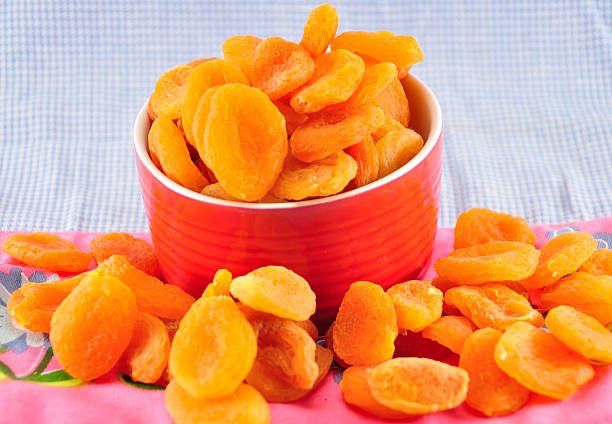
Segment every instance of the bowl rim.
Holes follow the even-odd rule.
[[[133,130],[133,141],[137,158],[144,167],[162,184],[175,193],[202,203],[218,206],[256,210],[280,210],[302,208],[330,203],[361,195],[369,191],[377,189],[405,175],[422,162],[433,150],[436,145],[440,142],[442,130],[442,112],[437,98],[428,86],[419,77],[409,74],[407,78],[411,78],[418,84],[425,94],[426,109],[430,117],[430,124],[429,133],[422,149],[409,162],[390,174],[367,185],[345,192],[322,198],[292,202],[274,203],[252,203],[220,199],[198,193],[190,190],[173,181],[161,172],[153,163],[149,155],[147,145],[147,137],[149,122],[147,111],[148,100],[141,108],[135,120]]]

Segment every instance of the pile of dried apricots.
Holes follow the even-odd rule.
[[[536,250],[535,236],[523,218],[484,209],[472,209],[460,214],[455,227],[454,251],[433,263],[438,276],[430,281],[413,280],[390,286],[386,291],[378,284],[361,280],[352,284],[345,294],[335,320],[322,338],[311,318],[316,309],[316,297],[305,279],[282,266],[267,266],[234,278],[229,270],[219,269],[199,300],[157,278],[159,271],[152,246],[123,232],[100,235],[91,241],[91,256],[68,241],[47,233],[9,236],[1,247],[6,253],[30,265],[55,271],[84,272],[71,278],[45,283],[26,283],[8,300],[8,311],[16,324],[32,331],[48,332],[56,358],[70,375],[89,382],[116,368],[136,381],[166,385],[166,408],[176,423],[216,422],[267,423],[271,419],[267,402],[291,402],[308,395],[327,374],[333,361],[345,369],[340,386],[345,402],[382,418],[398,419],[455,408],[464,402],[487,417],[509,414],[524,406],[532,392],[562,401],[593,379],[594,367],[612,364],[612,251],[599,248],[591,235],[579,232],[562,233]],[[458,356],[457,366],[427,357],[432,345]],[[408,355],[400,347],[403,339],[410,342]],[[92,255],[99,266],[87,272]]]
[[[366,185],[395,171],[415,156],[423,146],[423,138],[409,127],[410,107],[401,81],[423,56],[415,39],[409,36],[397,36],[387,31],[369,32],[346,32],[336,36],[338,21],[336,9],[327,3],[315,8],[308,17],[300,44],[277,37],[262,39],[252,36],[234,36],[222,44],[223,58],[199,59],[169,70],[160,77],[150,98],[147,111],[152,124],[147,138],[151,160],[167,177],[188,189],[210,196],[228,200],[271,203],[323,197]]]

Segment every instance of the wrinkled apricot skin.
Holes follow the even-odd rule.
[[[317,340],[319,335],[317,327],[311,320],[305,320],[303,321],[295,321],[296,325],[297,325],[306,331],[312,339],[316,341]]]
[[[96,262],[99,264],[113,255],[117,254],[125,257],[134,266],[149,275],[156,276],[160,274],[159,266],[152,246],[144,240],[134,237],[127,233],[117,232],[112,233],[107,233],[93,238],[90,243],[90,251]]]
[[[198,423],[221,424],[229,423],[242,424],[270,424],[270,413],[268,404],[257,390],[246,384],[240,383],[235,391],[226,396],[212,399],[195,397],[181,386],[176,379],[170,382],[165,391],[165,406],[175,424],[191,424]]]
[[[541,249],[539,263],[533,275],[521,282],[526,288],[538,288],[547,286],[553,284],[560,279],[576,271],[595,251],[597,246],[597,242],[590,234],[581,232],[570,232],[561,234],[547,242]]]
[[[545,323],[542,315],[532,307],[527,299],[505,286],[497,284],[488,284],[481,286],[462,286],[449,289],[444,296],[445,302],[459,309],[463,315],[469,319],[480,328],[491,327],[503,331],[516,322],[521,321],[530,323],[538,327]]]
[[[180,118],[186,93],[186,86],[187,80],[193,68],[191,66],[181,65],[169,70],[162,75],[157,82],[153,93],[149,101],[147,109],[148,115],[151,121],[155,121],[159,116],[163,115],[172,120]]]
[[[612,276],[612,250],[606,248],[602,248],[594,252],[585,263],[582,264],[578,270],[578,271],[582,271],[587,272],[594,275],[605,275]]]
[[[583,357],[571,351],[551,334],[525,322],[517,322],[510,326],[500,338],[496,346],[494,355],[496,363],[501,370],[530,390],[549,397],[562,400],[570,396],[594,377],[594,370]]]
[[[301,200],[309,198],[322,197],[333,195],[339,193],[356,177],[358,170],[357,162],[349,155],[340,151],[319,160],[308,163],[300,162],[291,155],[287,156],[282,170],[271,192],[274,196],[288,200]]]
[[[406,128],[402,124],[397,121],[386,116],[385,120],[382,126],[381,126],[372,133],[372,136],[375,141],[376,142],[380,141],[384,136],[391,132],[398,131],[402,131]]]
[[[532,275],[538,264],[539,253],[532,245],[516,242],[493,241],[465,248],[455,250],[445,258],[440,258],[434,263],[434,267],[440,277],[463,284],[480,284],[489,282],[522,280]]]
[[[409,162],[422,149],[424,142],[421,136],[413,130],[404,127],[402,130],[394,131],[390,131],[376,143],[376,147],[379,165],[379,172],[378,177],[381,178],[390,174]]]
[[[232,299],[226,296],[201,297],[194,303],[182,320],[172,342],[169,359],[169,371],[177,382],[194,397],[221,397],[230,395],[242,382],[248,374],[253,364],[257,351],[256,336],[251,326]]]
[[[535,235],[528,225],[524,218],[494,211],[482,208],[473,208],[461,213],[457,219],[454,231],[454,249],[464,248],[491,241],[512,241],[526,243],[534,245],[536,241]]]
[[[489,417],[507,415],[521,408],[528,401],[530,391],[511,378],[498,367],[494,358],[495,348],[502,334],[500,331],[490,328],[485,328],[476,331],[468,337],[460,354],[459,366],[467,371],[469,375],[469,383],[466,401],[468,405]]]
[[[234,65],[237,66],[251,84],[254,80],[254,73],[255,51],[261,41],[258,37],[252,36],[242,36],[229,37],[222,45],[222,51],[225,60]]]
[[[541,297],[542,306],[544,310],[548,310],[556,306],[563,305],[571,306],[580,311],[595,318],[604,325],[612,324],[612,277],[605,275],[596,276],[583,272],[577,272],[562,279],[553,285],[546,287],[543,291]]]
[[[116,365],[131,339],[138,313],[135,298],[130,289],[117,278],[93,272],[88,274],[57,308],[51,319],[49,338],[55,357],[68,374],[83,381],[91,381],[107,373]]]
[[[148,138],[148,142],[149,152],[153,161],[159,163],[164,174],[173,181],[193,191],[199,192],[209,183],[197,167],[191,160],[184,138],[172,120],[164,116],[162,116],[154,121],[149,131]]]
[[[287,135],[290,136],[294,132],[296,128],[303,124],[308,120],[308,115],[296,112],[292,107],[281,100],[278,100],[274,102],[275,105],[283,115],[285,119]]]
[[[468,374],[465,370],[432,359],[411,357],[412,358],[395,358],[384,362],[368,370],[367,376],[372,395],[375,400],[387,407],[408,414],[425,414],[454,408],[462,403],[466,398],[468,387]]]
[[[218,269],[213,278],[213,282],[208,285],[204,291],[202,295],[203,297],[218,296],[223,295],[230,296],[230,287],[233,277],[232,273],[226,269]]]
[[[612,333],[598,321],[594,318],[577,310],[570,306],[557,306],[549,311],[546,317],[545,324],[555,337],[565,344],[569,348],[590,360],[602,364],[607,364],[612,363]]]
[[[257,89],[240,84],[226,84],[216,88],[211,98],[204,134],[201,141],[196,134],[197,148],[201,158],[214,173],[219,183],[229,194],[245,201],[256,201],[261,199],[272,187],[281,171],[288,149],[284,117],[264,93]],[[202,107],[198,107],[196,115],[200,114]]]
[[[71,242],[53,234],[40,232],[25,234],[14,234],[6,238],[2,244],[2,251],[8,255],[30,266],[51,271],[75,273],[85,271],[88,267],[91,261],[91,256],[81,250]]]
[[[462,316],[446,315],[424,328],[422,332],[423,337],[437,342],[444,346],[456,354],[461,354],[465,342],[470,335],[474,333],[475,327],[468,319]]]
[[[442,314],[443,294],[440,290],[432,286],[430,281],[411,280],[406,282],[394,285],[387,290],[393,302],[397,318],[398,326],[398,330],[401,332],[411,331],[416,332],[420,331],[440,318]]]
[[[350,155],[357,163],[357,171],[355,177],[350,185],[355,188],[361,187],[377,180],[380,168],[376,146],[371,138],[366,138],[361,142],[351,146],[346,149],[346,153]]]
[[[305,24],[300,45],[306,49],[313,57],[319,56],[326,51],[329,44],[336,34],[338,23],[338,18],[336,9],[327,2],[318,6],[311,11]]]
[[[385,118],[384,113],[378,106],[363,106],[350,109],[342,109],[309,119],[306,123],[296,128],[290,138],[290,144],[291,152],[296,159],[305,162],[313,162],[358,143],[369,137],[374,130],[384,123]]]
[[[352,284],[345,294],[339,309],[334,326],[333,335],[333,347],[335,354],[347,364],[368,366],[376,364],[391,358],[395,350],[394,341],[398,334],[397,319],[392,299],[381,287],[370,282],[360,281]]]

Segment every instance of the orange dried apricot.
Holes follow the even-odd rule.
[[[222,59],[213,59],[205,62],[197,66],[191,73],[187,81],[185,98],[181,118],[187,141],[192,145],[196,146],[195,136],[193,130],[193,125],[200,99],[208,89],[228,83],[235,83],[248,84],[247,79],[236,65]]]
[[[562,306],[553,307],[548,313],[545,320],[546,327],[551,331],[553,335],[569,348],[590,360],[602,364],[607,364],[612,363],[612,333],[598,321],[594,318],[577,310],[570,306]]]
[[[76,273],[85,271],[91,262],[91,256],[81,250],[71,242],[63,238],[49,233],[38,232],[27,234],[14,234],[6,238],[2,244],[2,251],[8,255],[30,266],[51,271]]]
[[[396,36],[389,32],[377,32],[349,31],[341,34],[331,41],[331,46],[332,50],[341,49],[346,49],[355,53],[369,56],[381,62],[392,62],[398,69],[402,71],[423,60],[423,55],[416,40],[412,37],[408,36]]]
[[[284,166],[271,192],[274,196],[288,200],[302,200],[307,198],[328,196],[339,193],[355,178],[358,168],[357,162],[349,155],[341,150],[324,158],[308,163],[300,162],[291,155],[287,156]]]
[[[535,235],[528,225],[524,218],[483,208],[472,208],[461,213],[457,219],[454,231],[454,249],[464,248],[491,241],[511,241],[527,243],[534,245],[536,240]]]
[[[411,357],[413,358],[393,358],[374,367],[367,372],[367,377],[373,398],[378,402],[389,408],[397,410],[407,414],[424,414],[451,409],[461,404],[466,398],[468,387],[468,374],[465,370],[432,359]]]
[[[12,320],[20,326],[33,332],[42,332],[49,333],[52,315],[60,304],[87,275],[87,272],[70,278],[52,282],[38,283],[26,283],[18,289],[12,293],[7,303],[7,308]]]
[[[372,132],[384,123],[385,116],[381,108],[372,105],[345,109],[339,109],[313,117],[304,124],[295,129],[290,138],[291,152],[296,159],[305,162],[312,162],[326,157],[333,153],[358,143],[369,137]]]
[[[570,232],[561,234],[550,240],[541,248],[539,263],[533,275],[521,282],[526,288],[538,288],[550,285],[554,283],[563,277],[575,272],[595,251],[597,246],[597,242],[590,234],[582,232]]]
[[[90,381],[107,373],[116,365],[131,339],[138,313],[135,298],[130,289],[117,278],[91,271],[58,306],[52,317],[49,336],[55,357],[68,374],[83,381]]]
[[[351,185],[357,188],[368,184],[374,181],[378,178],[379,170],[379,166],[378,153],[375,145],[371,137],[365,139],[359,143],[348,147],[345,151],[357,162],[357,170],[355,178],[352,181]]]
[[[279,266],[266,266],[255,270],[243,276],[234,278],[230,287],[231,295],[247,306],[258,311],[265,312],[283,318],[299,321],[307,320],[314,314],[316,307],[316,296],[305,279],[287,268]]]
[[[297,113],[312,113],[320,111],[327,106],[344,102],[353,94],[360,84],[364,74],[365,68],[363,60],[358,56],[346,50],[341,49],[322,55],[315,60],[315,70],[311,80],[291,97],[290,104]]]
[[[479,328],[490,327],[503,331],[516,322],[520,321],[527,322],[539,327],[543,324],[544,320],[541,314],[533,308],[527,299],[504,285],[496,284],[488,284],[480,286],[460,286],[449,289],[444,296],[444,301],[457,308]]]
[[[543,291],[541,297],[542,306],[544,310],[548,310],[556,306],[563,305],[571,306],[580,311],[595,318],[605,326],[612,322],[612,277],[605,275],[596,276],[583,272],[577,272],[562,279],[553,285],[546,287]]]
[[[215,198],[224,200],[235,201],[240,201],[240,199],[230,194],[222,187],[219,182],[207,185],[201,192],[201,194]]]
[[[192,161],[184,139],[181,133],[172,120],[165,116],[161,116],[153,122],[148,135],[148,142],[149,152],[153,161],[159,163],[164,174],[173,181],[191,190],[199,192],[209,183],[197,167]]]
[[[217,59],[213,57],[208,57],[206,58],[200,58],[192,60],[186,63],[185,66],[187,66],[193,69],[202,63],[203,63],[207,61]]]
[[[385,121],[382,126],[375,130],[372,134],[373,139],[377,142],[390,132],[397,131],[401,131],[406,128],[402,124],[395,120],[386,116]]]
[[[300,45],[306,49],[314,58],[324,53],[327,49],[329,44],[336,34],[338,23],[338,18],[336,9],[327,2],[318,6],[311,11],[305,24]]]
[[[281,171],[288,149],[284,117],[264,93],[255,88],[233,83],[217,87],[211,97],[204,134],[201,140],[196,134],[197,148],[201,158],[214,173],[222,187],[233,196],[246,201],[255,201],[261,199],[272,187]],[[202,107],[199,107],[196,115],[200,114]]]
[[[522,385],[535,392],[556,399],[566,399],[594,377],[594,370],[583,357],[573,352],[551,334],[525,322],[516,322],[503,333],[496,346],[494,355],[496,363],[500,369]]]
[[[296,128],[303,124],[308,120],[308,115],[296,112],[291,106],[280,100],[273,102],[279,110],[283,115],[285,119],[286,126],[286,130],[289,137],[293,133]]]
[[[205,297],[225,295],[226,296],[230,296],[230,291],[229,291],[233,276],[229,270],[225,269],[218,269],[213,278],[213,282],[209,284],[205,289],[202,296]]]
[[[307,332],[312,339],[316,341],[318,337],[318,330],[316,325],[310,320],[305,320],[303,321],[296,321],[295,323],[300,327]]]
[[[176,381],[193,396],[212,398],[230,395],[242,382],[248,374],[253,364],[257,351],[257,343],[256,336],[250,324],[231,298],[226,296],[213,296],[199,298],[191,307],[181,322],[172,342],[169,359],[169,371]]]
[[[423,337],[434,341],[446,347],[453,352],[460,355],[466,339],[475,331],[475,326],[466,318],[462,316],[447,315],[441,317],[436,321],[424,328],[422,332]]]
[[[481,284],[486,282],[509,281],[521,280],[532,275],[538,264],[539,253],[532,245],[518,242],[498,241],[493,241],[456,250],[444,258],[440,258],[434,263],[434,267],[440,277],[463,284]]]
[[[159,380],[162,376],[167,366],[170,347],[170,341],[168,331],[165,325],[159,318],[147,313],[139,312],[131,339],[120,361],[122,371],[129,375],[135,381],[145,383],[152,384]]]
[[[394,352],[394,341],[398,334],[397,319],[392,299],[379,285],[364,281],[359,281],[352,284],[344,296],[337,315],[333,331],[333,348],[336,355],[346,363],[350,365],[373,365],[391,358]]]
[[[187,424],[198,423],[221,424],[229,423],[240,424],[269,424],[270,420],[269,406],[261,394],[255,389],[247,384],[241,383],[237,386],[236,390],[223,397],[215,398],[206,398],[196,397],[182,387],[177,380],[172,380],[168,385],[165,391],[165,406],[175,424]]]
[[[254,61],[253,86],[259,88],[273,100],[278,99],[300,87],[312,78],[315,67],[314,61],[307,50],[298,44],[290,42],[278,37],[271,37],[260,42],[256,48]]]
[[[398,326],[398,330],[401,332],[411,331],[416,332],[420,331],[440,318],[442,314],[443,294],[440,290],[431,285],[430,281],[411,280],[406,282],[394,285],[387,290],[393,302],[397,318]]]
[[[495,361],[494,354],[495,348],[502,335],[501,331],[491,328],[485,328],[476,331],[468,337],[460,354],[459,366],[467,371],[469,375],[469,383],[466,401],[468,405],[489,417],[507,415],[521,408],[527,401],[529,397],[529,390],[510,377],[499,368]]]
[[[159,116],[163,115],[172,120],[177,119],[181,117],[184,100],[185,100],[187,79],[193,68],[187,65],[182,65],[171,69],[163,74],[157,82],[148,104],[147,111],[149,117],[151,121],[155,121]]]
[[[590,256],[588,260],[579,267],[578,271],[582,271],[587,272],[594,275],[605,275],[612,276],[612,250],[605,248],[603,248],[596,251]]]
[[[155,276],[160,274],[159,266],[152,246],[144,240],[139,238],[134,237],[127,233],[121,232],[101,234],[92,239],[90,243],[90,253],[98,264],[116,254],[124,256],[132,265],[150,275]]]
[[[416,132],[408,128],[404,128],[400,130],[389,132],[377,142],[376,147],[379,164],[379,178],[386,176],[398,169],[407,163],[422,149],[424,142],[421,136]]]
[[[251,84],[254,80],[254,72],[255,52],[257,47],[261,41],[261,39],[257,37],[248,35],[245,36],[239,35],[228,38],[222,45],[222,50],[224,58],[227,62],[231,63],[239,68],[242,73]]]
[[[100,264],[97,271],[104,274],[116,277],[129,287],[134,293],[140,311],[149,313],[165,319],[181,319],[193,303],[195,299],[180,288],[176,286],[164,283],[155,277],[147,274],[130,264],[126,257],[119,255],[114,255]]]

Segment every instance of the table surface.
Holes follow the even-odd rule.
[[[440,224],[450,226],[461,211],[477,205],[523,215],[533,223],[560,222],[612,215],[612,2],[608,0],[571,2],[497,1],[388,1],[380,2],[336,0],[341,30],[385,30],[417,36],[426,58],[413,72],[427,82],[438,96],[444,113],[445,152]],[[0,230],[147,231],[131,146],[131,128],[135,115],[150,93],[158,76],[166,69],[197,57],[220,55],[221,41],[234,34],[277,35],[299,41],[302,25],[310,9],[319,2],[305,1],[138,1],[124,2],[3,0],[0,4]]]

